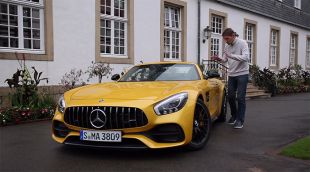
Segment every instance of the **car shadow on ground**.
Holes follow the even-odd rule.
[[[64,155],[75,156],[79,156],[93,158],[98,159],[96,158],[103,159],[107,158],[112,159],[124,159],[129,160],[127,159],[142,160],[147,160],[158,159],[159,156],[163,158],[175,158],[181,155],[191,153],[189,150],[184,149],[184,147],[171,148],[161,149],[130,149],[120,148],[122,149],[116,148],[94,148],[90,147],[76,146],[60,145],[57,149],[57,151]]]
[[[99,148],[79,146],[65,145],[59,145],[56,147],[56,151],[63,155],[72,156],[77,156],[88,157],[98,159],[103,159],[107,158],[112,159],[124,159],[129,160],[127,159],[138,160],[147,160],[158,159],[158,157],[165,159],[176,158],[181,156],[185,156],[195,154],[196,152],[205,151],[207,150],[209,146],[212,146],[212,141],[214,135],[214,138],[221,127],[228,125],[224,123],[218,123],[213,123],[209,140],[205,147],[200,150],[194,151],[189,150],[184,146],[170,148],[158,149],[136,149],[114,148]]]

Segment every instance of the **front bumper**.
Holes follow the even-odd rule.
[[[171,144],[182,143],[185,139],[183,131],[179,125],[175,124],[165,124],[159,125],[148,131],[144,132],[123,135],[122,142],[116,142],[112,143],[106,142],[98,142],[86,141],[80,140],[80,135],[75,131],[71,130],[65,126],[65,124],[58,121],[53,121],[53,137],[56,141],[60,139],[64,139],[63,143],[69,145],[83,146],[94,147],[119,148],[147,148],[150,146],[147,146],[148,141],[156,142],[156,144]],[[145,142],[139,140],[143,138],[149,140]]]
[[[191,100],[188,100],[187,105],[181,110],[175,113],[160,116],[156,115],[153,109],[153,106],[145,107],[137,107],[142,109],[146,115],[148,119],[148,123],[141,127],[118,129],[116,130],[122,131],[122,143],[113,143],[101,142],[97,143],[89,141],[82,141],[79,139],[80,135],[80,130],[89,130],[89,128],[83,128],[67,124],[64,119],[64,115],[57,110],[53,119],[52,136],[55,141],[63,144],[96,147],[119,148],[162,148],[175,147],[185,145],[189,143],[192,138],[193,116],[195,105]]]

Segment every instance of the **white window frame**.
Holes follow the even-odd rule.
[[[269,39],[271,39],[270,44],[270,66],[274,67],[277,66],[278,54],[279,44],[278,46],[279,42],[279,31],[274,29],[272,29],[270,34],[271,38]]]
[[[255,24],[247,23],[246,22],[245,31],[245,40],[247,41],[249,49],[249,54],[250,64],[253,64],[253,61],[255,54],[254,55],[255,49],[254,51],[255,45],[255,36],[254,38],[255,30],[255,26],[256,26]]]
[[[307,37],[306,46],[306,66],[305,64],[306,68],[310,68],[310,37]]]
[[[211,42],[210,46],[211,46],[210,50],[211,52],[211,56],[218,55],[220,55],[220,47],[222,47],[221,45],[222,43],[220,42],[222,42],[220,38],[215,37],[211,37]]]
[[[34,2],[22,0],[0,0],[0,3],[8,4],[17,5],[18,29],[18,48],[12,47],[0,47],[0,52],[26,53],[37,54],[45,54],[45,35],[44,31],[45,29],[44,22],[45,24],[44,15],[44,11],[45,9],[44,4],[44,0],[39,0],[39,2]],[[24,35],[23,28],[24,30],[23,21],[23,7],[29,7],[30,9],[34,8],[39,9],[40,17],[40,49],[32,49],[24,48]],[[33,40],[33,39],[31,35],[31,40]],[[31,30],[31,34],[32,36],[32,31]]]
[[[289,66],[293,66],[297,64],[294,63],[296,62],[297,54],[297,39],[298,41],[297,35],[292,33],[290,37],[290,49],[289,62]]]
[[[181,61],[182,59],[182,53],[181,55],[182,49],[182,25],[181,8],[169,5],[165,5],[164,14],[164,61]],[[174,20],[172,17],[173,14],[178,16],[178,21]],[[177,13],[171,12],[177,9]],[[174,40],[172,36],[174,33],[175,35]],[[169,33],[169,38],[166,33]],[[178,26],[176,26],[176,23],[178,23]],[[176,42],[178,39],[178,45]],[[178,46],[178,52],[176,49]],[[169,57],[166,57],[168,53]],[[173,58],[173,54],[174,56],[176,58]],[[178,35],[178,38],[175,36]],[[174,47],[174,52],[173,50]]]
[[[223,42],[222,35],[221,35],[224,29],[224,23],[225,17],[213,14],[211,16],[211,30],[212,28],[211,37],[210,51],[211,56],[216,55],[222,56],[221,52],[223,51]]]
[[[128,1],[126,0],[124,0],[124,17],[114,16],[114,11],[115,7],[114,6],[115,0],[111,0],[111,15],[103,14],[100,11],[100,30],[102,29],[101,24],[101,20],[107,20],[111,21],[111,53],[102,53],[101,50],[101,46],[105,44],[101,44],[101,40],[100,43],[100,56],[103,57],[122,58],[128,58],[128,18],[127,14],[128,8]],[[115,36],[115,22],[120,22],[124,23],[125,27],[124,29],[125,33],[124,38],[124,54],[115,54],[114,48],[115,48],[114,42]],[[100,2],[100,6],[104,6],[101,4]],[[101,38],[101,34],[100,32],[100,36]]]
[[[294,7],[300,9],[301,9],[301,0],[294,0]]]

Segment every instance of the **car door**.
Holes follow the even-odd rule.
[[[210,78],[209,80],[208,78],[209,92],[208,94],[209,98],[209,111],[211,116],[217,116],[219,112],[219,108],[220,102],[219,104],[220,99],[219,96],[220,94],[219,90],[220,86],[218,80],[214,78]]]
[[[217,117],[219,112],[219,107],[218,103],[219,99],[219,89],[220,85],[219,84],[218,79],[208,77],[207,71],[206,69],[205,71],[203,66],[199,66],[201,67],[199,68],[202,74],[203,79],[204,78],[201,83],[201,87],[199,88],[202,88],[204,96],[205,96],[205,102],[208,109],[212,118]]]

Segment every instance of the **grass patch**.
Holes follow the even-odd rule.
[[[304,138],[299,140],[283,149],[280,153],[282,155],[296,158],[306,160],[310,160],[310,136]]]

